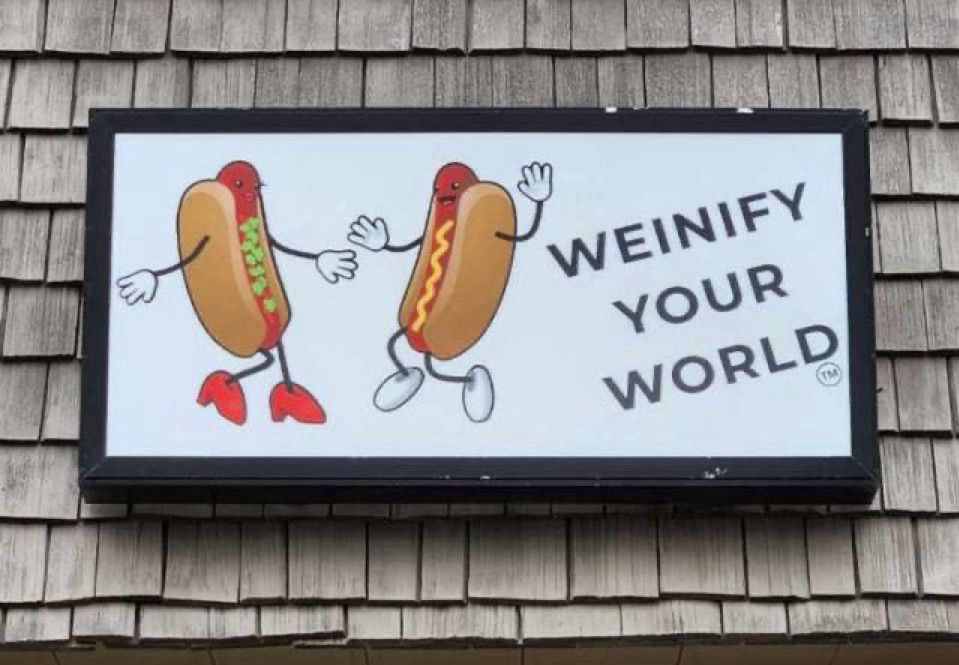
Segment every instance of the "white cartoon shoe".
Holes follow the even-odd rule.
[[[467,380],[463,386],[463,404],[465,412],[471,421],[478,423],[484,422],[489,419],[493,410],[495,398],[491,376],[487,368],[481,365],[474,365],[467,374]]]
[[[407,368],[406,373],[396,372],[385,379],[376,390],[373,401],[377,409],[386,412],[395,410],[401,407],[411,399],[418,391],[422,385],[424,378],[423,372],[418,368]]]

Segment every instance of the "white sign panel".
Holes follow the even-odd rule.
[[[846,458],[853,455],[849,256],[844,136],[834,131],[727,132],[696,128],[691,131],[484,131],[120,132],[113,139],[107,340],[103,442],[106,457],[351,458]]]

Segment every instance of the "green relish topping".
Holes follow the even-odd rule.
[[[265,257],[265,251],[260,245],[260,235],[258,230],[262,222],[260,218],[252,216],[238,227],[243,234],[243,240],[240,246],[251,282],[250,283],[252,292],[259,298],[267,287],[263,261]],[[268,312],[276,312],[277,304],[273,298],[268,298],[263,301],[263,308]]]

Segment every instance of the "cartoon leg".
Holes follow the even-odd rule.
[[[221,416],[238,425],[244,424],[246,419],[246,405],[243,390],[239,382],[243,378],[264,370],[271,366],[274,361],[273,355],[267,351],[260,351],[265,358],[262,363],[234,374],[221,370],[216,371],[207,376],[200,389],[197,400],[200,405],[205,406],[213,403],[217,411]]]
[[[323,424],[326,420],[326,415],[322,407],[312,394],[305,388],[295,383],[291,379],[282,341],[278,341],[276,346],[280,364],[283,380],[272,389],[269,400],[271,416],[275,422],[279,422],[289,416],[298,422],[316,424]]]
[[[400,408],[414,396],[421,386],[424,378],[423,372],[418,368],[404,366],[396,354],[396,344],[406,333],[406,328],[401,328],[390,337],[387,344],[387,353],[398,371],[385,379],[376,390],[373,401],[377,409],[386,412]]]
[[[424,360],[425,366],[428,373],[435,378],[444,382],[459,383],[463,384],[462,400],[464,409],[470,420],[478,423],[485,422],[491,416],[495,400],[493,385],[490,373],[484,365],[473,365],[465,376],[455,376],[441,373],[434,368],[432,355],[426,353]]]

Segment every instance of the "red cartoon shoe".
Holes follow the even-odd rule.
[[[288,386],[281,382],[272,389],[269,400],[270,404],[271,417],[275,422],[279,422],[290,416],[297,421],[304,423],[321,424],[326,422],[326,415],[322,407],[309,391],[294,382]]]
[[[246,419],[246,407],[244,394],[239,382],[233,381],[230,374],[221,370],[212,373],[206,377],[200,389],[197,400],[200,405],[207,406],[212,402],[221,416],[238,425],[244,424]]]

